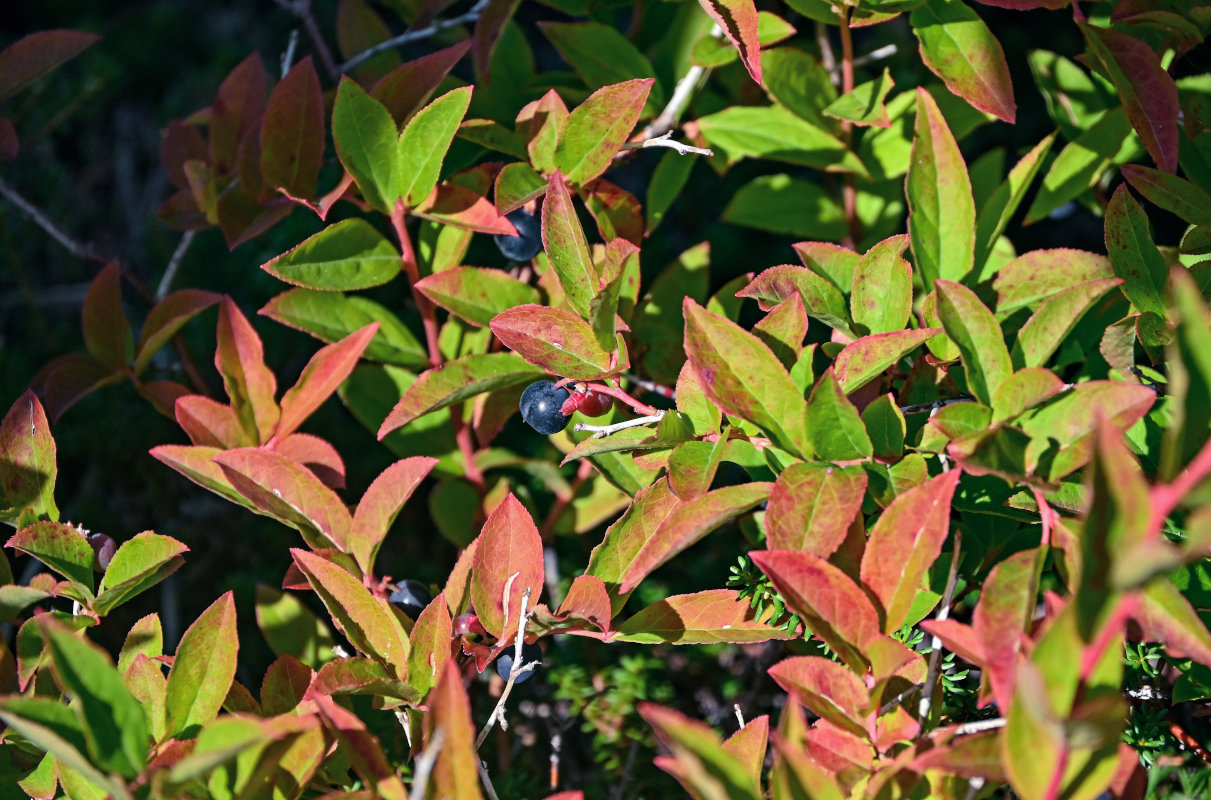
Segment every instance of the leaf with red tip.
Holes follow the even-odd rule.
[[[1003,50],[991,30],[972,9],[963,3],[944,0],[933,0],[913,10],[909,20],[920,43],[922,59],[928,68],[942,79],[949,89],[978,109],[991,114],[1008,123],[1015,123],[1016,111],[1012,83]]]
[[[902,330],[865,336],[850,343],[837,355],[833,369],[843,392],[847,394],[855,391],[881,375],[886,369],[942,331],[939,327],[910,330]]]
[[[968,171],[954,136],[932,95],[918,87],[916,128],[906,186],[910,212],[908,225],[915,266],[920,272],[927,289],[932,289],[934,281],[940,278],[961,281],[971,272],[974,264],[975,224],[975,206]]]
[[[947,335],[957,346],[961,354],[964,370],[970,390],[981,403],[988,405],[1000,384],[1013,373],[1012,365],[1000,326],[995,317],[972,290],[961,284],[946,280],[936,282],[938,314]]]
[[[748,769],[754,780],[758,782],[764,766],[767,749],[769,732],[769,716],[764,714],[750,720],[735,733],[723,742],[723,749],[741,761]]]
[[[168,445],[162,445],[151,449],[148,454],[180,473],[193,482],[239,505],[252,509],[253,505],[234,488],[224,472],[213,459],[225,450],[215,447]]]
[[[1115,274],[1124,281],[1122,290],[1136,310],[1164,316],[1166,312],[1165,298],[1168,275],[1168,265],[1153,241],[1148,217],[1125,185],[1119,185],[1107,207],[1105,217],[1106,245],[1109,258]]]
[[[325,141],[323,96],[321,86],[311,57],[307,56],[292,68],[275,87],[270,95],[261,126],[260,139],[261,151],[260,168],[265,180],[275,188],[281,188],[293,197],[310,198],[314,196],[324,152]]]
[[[912,289],[911,268],[902,255],[908,244],[908,236],[901,234],[887,239],[870,248],[862,257],[854,272],[850,302],[852,317],[856,325],[861,325],[871,334],[897,332],[904,328],[912,312]]]
[[[844,573],[834,565],[808,553],[778,550],[752,551],[751,558],[770,579],[789,607],[804,620],[808,628],[834,650],[851,669],[864,672],[868,664],[863,651],[867,644],[882,635],[876,610],[864,592]]]
[[[753,423],[770,435],[780,447],[799,455],[804,455],[808,438],[805,424],[806,402],[773,352],[758,338],[724,317],[711,313],[687,297],[683,305],[685,320],[685,350],[704,390],[722,409]]]
[[[275,438],[282,438],[294,432],[344,381],[356,366],[361,355],[380,327],[376,321],[356,331],[338,342],[326,346],[315,353],[304,368],[294,386],[283,395],[281,403],[281,415],[274,433]]]
[[[579,617],[591,623],[604,633],[609,633],[612,615],[610,597],[601,578],[586,574],[575,577],[563,601],[554,615],[560,618]]]
[[[603,540],[591,553],[585,575],[600,577],[611,596],[612,613],[619,613],[628,595],[619,591],[619,586],[635,559],[663,521],[681,501],[670,488],[666,477],[637,492],[630,506],[606,532]]]
[[[414,215],[467,231],[491,234],[515,235],[516,229],[481,192],[458,184],[446,183],[437,186],[429,196],[410,212]]]
[[[789,658],[779,662],[768,670],[770,676],[786,691],[795,695],[806,708],[841,728],[861,737],[867,736],[861,721],[865,718],[870,696],[862,679],[844,666],[830,659],[817,656],[802,656]]]
[[[232,70],[223,81],[210,108],[209,143],[211,161],[218,174],[227,174],[236,168],[239,144],[260,120],[267,98],[267,78],[259,53],[254,52]]]
[[[93,549],[82,533],[73,526],[58,522],[42,521],[21,529],[5,542],[5,546],[21,551],[36,558],[69,580],[78,583],[91,592],[93,585],[93,567],[95,556]]]
[[[235,676],[238,648],[236,625],[236,612],[233,593],[229,591],[216,600],[186,631],[182,637],[168,679],[165,703],[168,736],[188,736],[200,726],[210,722],[218,713]]]
[[[515,353],[471,354],[448,362],[439,369],[432,369],[423,373],[408,388],[384,420],[378,432],[378,439],[424,415],[463,401],[483,393],[537,379],[543,375],[542,370],[533,367]]]
[[[743,643],[793,638],[793,632],[772,626],[764,618],[770,617],[768,613],[759,613],[733,590],[719,589],[684,595],[674,595],[647,607],[625,621],[618,627],[613,639],[646,644],[706,644],[726,642]]]
[[[311,693],[308,698],[314,702],[328,729],[333,733],[342,753],[369,789],[369,796],[386,800],[407,800],[408,794],[400,778],[385,756],[377,738],[367,730],[365,724],[357,715],[338,704],[331,697],[318,693]]]
[[[1201,187],[1183,178],[1161,171],[1134,164],[1120,166],[1120,171],[1134,189],[1155,205],[1175,214],[1188,223],[1205,226],[1211,225],[1211,194]]]
[[[429,712],[426,716],[426,744],[431,744],[436,731],[441,730],[445,741],[437,756],[430,779],[435,796],[473,800],[481,799],[475,743],[475,730],[471,715],[470,704],[458,665],[448,660],[428,698]]]
[[[571,195],[560,171],[556,170],[549,177],[546,195],[542,209],[542,241],[569,305],[584,318],[588,319],[591,301],[598,291],[598,275],[589,252],[586,238],[572,203]]]
[[[621,578],[619,592],[629,593],[650,573],[724,523],[760,504],[768,498],[773,484],[765,482],[756,482],[714,490],[680,505],[664,518],[654,533],[636,555]]]
[[[41,31],[23,37],[0,52],[0,103],[59,66],[75,57],[101,38],[96,34],[80,31],[62,29]]]
[[[584,197],[586,207],[592,215],[597,224],[598,231],[603,241],[610,242],[619,238],[637,246],[641,245],[644,235],[644,221],[643,210],[639,201],[632,193],[600,177],[591,184],[591,188]]]
[[[849,311],[844,294],[826,278],[817,274],[811,269],[788,265],[779,265],[762,271],[755,279],[737,293],[738,297],[751,297],[757,300],[760,308],[766,312],[798,292],[808,316],[819,320],[851,338],[855,337],[849,316]]]
[[[436,458],[418,456],[397,461],[377,476],[363,495],[354,513],[349,541],[350,551],[366,574],[371,574],[376,554],[392,523],[402,507],[412,495],[416,488],[438,462]]]
[[[229,297],[224,297],[219,316],[215,365],[224,380],[225,388],[243,428],[254,441],[263,442],[270,440],[280,415],[280,411],[275,399],[277,386],[276,377],[265,365],[262,341],[247,319]]]
[[[761,796],[759,783],[739,757],[725,749],[718,734],[704,723],[690,718],[672,709],[645,702],[638,706],[639,713],[655,731],[660,741],[672,754],[671,763],[677,766],[669,772],[684,782],[696,797],[726,797],[735,800],[758,800]]]
[[[220,453],[214,458],[233,487],[251,502],[258,513],[271,517],[299,530],[306,542],[314,549],[333,547],[348,552],[352,519],[344,503],[309,470],[284,456],[262,448],[243,448]]]
[[[1177,88],[1173,79],[1161,64],[1160,58],[1148,43],[1131,35],[1078,22],[1090,50],[1112,81],[1132,124],[1158,168],[1167,173],[1175,173],[1178,165],[1179,135],[1178,123],[1180,108]]]
[[[324,665],[320,670],[312,687],[312,692],[328,694],[349,694],[376,695],[404,700],[411,703],[420,701],[417,693],[401,681],[390,671],[379,662],[371,659],[358,656],[338,659]]]
[[[633,129],[646,103],[654,78],[641,78],[601,87],[572,111],[563,127],[555,153],[555,164],[571,184],[581,186],[598,177],[608,168]]]
[[[923,578],[938,556],[949,531],[950,505],[961,472],[952,470],[898,496],[875,524],[868,539],[861,564],[861,580],[881,603],[885,613],[883,631],[890,633],[898,629],[906,618]]]
[[[993,283],[998,299],[996,306],[997,313],[1002,314],[1023,307],[1036,307],[1047,299],[1073,285],[1115,276],[1110,260],[1104,255],[1073,249],[1060,248],[1056,249],[1030,251],[1014,259],[999,269]]]
[[[480,620],[486,630],[502,642],[510,641],[516,633],[521,607],[522,594],[527,588],[531,591],[527,607],[531,609],[536,605],[542,590],[544,571],[542,540],[530,514],[511,492],[489,516],[480,534],[472,568],[471,585],[471,599]]]
[[[502,312],[493,319],[490,326],[497,338],[532,364],[554,374],[578,380],[597,380],[625,369],[629,362],[619,339],[620,352],[616,364],[611,353],[601,348],[591,327],[581,318],[570,312],[538,305],[524,305]]]
[[[1042,564],[1042,554],[1037,547],[1016,553],[1001,561],[988,573],[980,599],[973,614],[971,630],[976,639],[967,646],[976,648],[982,658],[973,661],[983,666],[986,682],[1003,713],[1007,713],[1013,702],[1013,679],[1024,637],[1029,630],[1037,602],[1039,575]],[[960,650],[956,650],[963,657],[968,657]]]
[[[273,443],[272,450],[290,460],[305,467],[311,472],[326,486],[332,489],[345,489],[345,464],[338,451],[327,441],[311,434],[295,433]]]
[[[461,60],[471,48],[472,42],[468,40],[400,65],[377,81],[372,88],[371,95],[387,108],[396,124],[400,125],[426,102],[452,68]]]
[[[439,593],[417,618],[409,636],[410,648],[408,663],[408,684],[415,689],[423,700],[440,676],[452,656],[452,622],[444,593]]]
[[[843,468],[825,464],[804,462],[791,465],[779,475],[770,494],[765,520],[767,542],[771,549],[809,552],[821,558],[828,558],[842,542],[850,525],[861,508],[867,483],[867,474],[859,467]]]
[[[171,293],[153,307],[143,325],[136,351],[134,372],[137,376],[144,371],[157,351],[162,347],[193,317],[222,300],[222,296],[214,293],[193,289],[187,289]]]
[[[307,578],[308,582],[327,608],[335,624],[359,651],[378,660],[402,680],[406,677],[407,661],[410,649],[408,636],[386,600],[371,594],[361,581],[339,566],[317,554],[292,547],[291,552],[295,562]]]
[[[0,425],[0,484],[7,506],[19,513],[28,508],[35,517],[58,518],[59,512],[54,500],[54,488],[57,476],[56,447],[43,406],[33,391],[27,391],[13,403]]]
[[[133,356],[133,340],[129,323],[122,306],[119,265],[115,261],[101,270],[91,284],[83,305],[83,329],[86,348],[100,362],[110,369],[116,371],[125,369]]]
[[[699,0],[700,5],[723,31],[726,37],[739,54],[742,62],[755,82],[761,85],[762,79],[761,57],[757,11],[753,0]]]

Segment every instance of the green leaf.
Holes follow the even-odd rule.
[[[1015,365],[1022,367],[1032,367],[1041,366],[1047,362],[1082,316],[1104,294],[1123,282],[1119,279],[1108,278],[1079,284],[1061,292],[1046,301],[1021,329],[1014,344],[1013,357]]]
[[[362,218],[351,218],[332,225],[305,240],[294,248],[262,265],[263,269],[281,280],[298,286],[328,291],[349,291],[367,288],[388,282],[398,274],[402,266],[399,254],[391,243]]]
[[[614,27],[591,21],[580,23],[538,22],[537,26],[556,48],[564,59],[576,72],[589,90],[596,90],[611,84],[619,84],[635,78],[655,78],[656,74],[651,64],[635,45]],[[648,100],[648,110],[654,112],[664,106],[665,98],[656,84]]]
[[[915,263],[928,290],[939,279],[961,281],[971,272],[974,261],[974,237],[975,209],[968,172],[956,141],[932,96],[922,88],[918,88],[916,131],[906,185],[906,192],[910,208],[908,226]]]
[[[19,550],[33,556],[68,579],[80,585],[90,593],[93,587],[93,565],[95,561],[94,551],[83,534],[73,526],[56,522],[44,521],[22,528],[6,542],[5,546]]]
[[[1011,361],[996,318],[970,289],[950,281],[941,281],[937,283],[938,314],[948,336],[960,351],[968,386],[977,399],[985,405],[991,405],[991,398],[999,386],[1012,372]]]
[[[984,202],[977,217],[974,266],[980,271],[981,283],[989,278],[983,270],[997,241],[1027,193],[1055,139],[1054,133],[1046,137],[1020,160],[1010,171],[1008,176]]]
[[[0,720],[45,752],[50,753],[57,759],[83,775],[88,781],[117,797],[128,796],[122,781],[109,777],[89,761],[87,744],[81,721],[72,710],[57,700],[37,697],[9,696],[0,700]]]
[[[886,96],[894,85],[889,68],[885,67],[880,77],[857,86],[850,92],[839,97],[823,109],[823,114],[837,119],[850,121],[859,126],[875,126],[885,128],[890,127],[891,121],[885,106]]]
[[[828,369],[815,386],[808,400],[806,413],[807,435],[813,454],[819,459],[829,461],[844,461],[869,458],[873,451],[871,442],[856,407],[846,398],[832,368]]]
[[[854,274],[850,305],[853,319],[856,325],[864,326],[869,333],[876,334],[900,331],[907,323],[912,311],[912,288],[911,269],[902,254],[908,245],[908,237],[903,234],[889,238],[872,247],[862,258]]]
[[[36,518],[58,519],[59,512],[54,500],[54,487],[57,476],[56,448],[42,404],[33,391],[26,391],[11,407],[0,424],[0,480],[7,506],[21,512],[28,507]]]
[[[596,380],[625,369],[628,363],[621,338],[617,340],[619,349],[617,360],[612,353],[601,348],[591,327],[581,318],[569,312],[542,306],[528,305],[513,308],[498,315],[491,323],[492,332],[505,344],[529,362],[553,374],[580,380]]]
[[[1190,275],[1182,270],[1174,269],[1172,277],[1172,302],[1178,322],[1173,340],[1168,351],[1167,374],[1169,382],[1165,392],[1171,399],[1167,405],[1171,416],[1166,426],[1160,473],[1162,478],[1171,479],[1194,458],[1206,442],[1211,431],[1211,405],[1205,401],[1211,393],[1211,313]]]
[[[397,197],[402,197],[407,207],[414,208],[427,199],[437,184],[443,161],[468,107],[472,91],[470,86],[453,90],[435,100],[412,117],[398,138],[398,187],[395,193]]]
[[[844,238],[848,228],[843,209],[835,198],[818,183],[780,173],[760,176],[741,187],[731,198],[722,215],[723,222],[796,237]]]
[[[872,442],[874,456],[883,459],[896,459],[903,455],[906,427],[905,419],[903,414],[889,395],[880,395],[865,408],[861,414],[863,423]]]
[[[735,106],[699,119],[696,124],[710,146],[722,152],[728,164],[747,158],[764,159],[817,168],[832,172],[852,172],[866,176],[866,169],[854,154],[848,150],[840,139],[781,107]]]
[[[542,235],[543,245],[570,306],[584,318],[588,318],[590,305],[599,288],[597,271],[589,252],[587,241],[562,174],[557,170],[551,174],[542,210]]]
[[[268,644],[277,656],[292,655],[316,671],[330,660],[334,643],[333,637],[327,626],[293,594],[283,592],[258,582],[256,589],[256,616],[258,625]]]
[[[766,49],[762,52],[763,82],[766,91],[774,101],[803,119],[824,130],[835,124],[825,116],[824,109],[837,99],[837,92],[828,73],[812,55],[796,47],[785,46]]]
[[[1046,300],[1076,284],[1115,277],[1109,259],[1102,255],[1075,249],[1053,249],[1028,252],[998,269],[993,287],[998,296],[997,313],[1002,316],[1023,307],[1036,308]]]
[[[466,266],[445,270],[429,276],[418,282],[415,287],[436,304],[476,326],[487,326],[497,314],[514,306],[537,303],[541,299],[538,290],[522,282],[502,270]]]
[[[428,366],[428,354],[425,347],[398,317],[381,304],[360,296],[347,296],[341,293],[300,288],[295,288],[278,295],[269,301],[259,312],[284,325],[309,333],[324,342],[335,342],[374,322],[379,322],[379,329],[362,355],[365,359],[415,368]]]
[[[342,164],[355,179],[364,199],[378,211],[389,214],[397,198],[400,183],[399,140],[396,124],[386,108],[367,93],[352,79],[343,75],[337,92],[332,114],[332,130],[338,156]]]
[[[1051,164],[1034,199],[1025,216],[1024,223],[1028,225],[1042,219],[1056,209],[1079,196],[1092,185],[1120,151],[1131,130],[1130,122],[1122,108],[1115,108],[1106,112],[1091,126],[1083,130],[1077,138],[1064,147]]]
[[[792,453],[804,454],[808,439],[805,423],[806,404],[779,360],[760,339],[726,319],[709,312],[688,297],[682,306],[686,321],[685,350],[704,390],[723,410],[752,422],[767,433],[781,447]]]
[[[102,578],[93,610],[101,616],[136,595],[161,582],[184,564],[182,554],[190,549],[173,538],[146,531],[126,541],[117,549]]]
[[[927,67],[942,79],[950,90],[980,110],[991,114],[1006,122],[1015,123],[1016,111],[1012,83],[1003,50],[994,35],[975,12],[959,0],[930,0],[910,14],[910,23],[921,45],[921,57]]]
[[[736,295],[740,297],[751,297],[757,299],[764,311],[779,304],[796,292],[801,296],[807,314],[852,338],[854,333],[850,326],[849,311],[843,294],[829,281],[819,276],[809,269],[788,265],[780,265],[764,270]]]
[[[69,630],[48,622],[41,626],[59,679],[79,704],[78,713],[83,723],[83,730],[91,754],[104,769],[117,772],[127,778],[133,778],[144,769],[150,740],[150,730],[142,707],[130,693],[109,657],[101,648],[79,637]]]
[[[234,594],[229,591],[216,600],[185,632],[178,647],[168,681],[165,704],[169,737],[190,736],[196,733],[196,728],[209,722],[217,715],[229,690],[236,671],[238,646]]]
[[[610,165],[624,143],[631,134],[654,82],[652,78],[625,81],[599,89],[572,111],[563,127],[555,154],[555,163],[572,185],[583,186],[603,173]]]
[[[1164,258],[1153,242],[1147,217],[1125,186],[1119,185],[1107,208],[1105,221],[1107,251],[1115,274],[1123,280],[1123,292],[1139,312],[1151,312],[1163,317],[1165,313],[1164,297],[1168,273]]]

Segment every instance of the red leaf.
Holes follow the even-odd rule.
[[[12,44],[0,52],[0,102],[6,99],[80,53],[102,37],[95,34],[79,31],[61,29],[42,31],[30,34]]]
[[[865,336],[850,343],[838,354],[834,364],[835,375],[843,391],[848,394],[855,391],[881,375],[890,366],[935,335],[943,331],[939,328],[911,329]]]
[[[986,661],[981,642],[977,637],[972,627],[949,618],[941,620],[931,619],[924,620],[918,625],[928,633],[941,639],[946,648],[972,664],[983,665]]]
[[[633,194],[603,178],[595,180],[585,197],[586,206],[594,218],[603,241],[608,242],[619,237],[637,246],[641,246],[644,233],[644,221],[642,208],[638,200]]]
[[[267,669],[260,692],[262,712],[268,716],[273,716],[291,711],[302,701],[315,675],[314,671],[293,656],[287,654],[279,657]]]
[[[1164,644],[1167,652],[1176,658],[1192,658],[1205,665],[1211,665],[1211,635],[1190,602],[1166,577],[1154,579],[1139,596],[1139,603],[1134,616],[1149,641],[1157,641]]]
[[[739,53],[742,61],[751,76],[758,84],[762,84],[762,72],[760,58],[760,45],[758,37],[758,13],[752,0],[699,0],[701,6],[722,30],[727,38]]]
[[[376,737],[367,730],[365,725],[357,715],[341,706],[330,697],[318,692],[310,692],[308,696],[315,704],[327,727],[334,734],[343,754],[372,792],[373,797],[385,800],[407,800],[408,794],[402,782],[386,758]]]
[[[150,449],[150,455],[180,473],[193,482],[240,505],[251,508],[251,504],[233,487],[222,469],[212,459],[223,451],[213,447],[163,445]]]
[[[281,403],[281,413],[274,434],[275,439],[283,438],[294,432],[345,380],[357,364],[359,358],[378,330],[379,323],[374,322],[346,336],[339,341],[324,347],[314,354],[303,370],[295,385],[284,394]]]
[[[115,372],[125,369],[133,356],[133,341],[129,323],[122,307],[120,284],[120,268],[116,262],[111,263],[101,270],[91,284],[83,305],[83,331],[86,348],[99,362]]]
[[[671,491],[668,480],[662,479],[639,491],[629,507],[616,522],[607,529],[604,539],[591,553],[585,574],[600,577],[612,597],[612,613],[620,612],[627,595],[619,591],[618,587],[634,560],[663,521],[680,503],[679,498]]]
[[[466,40],[444,49],[403,64],[378,80],[371,89],[371,95],[388,109],[397,125],[401,125],[426,103],[448,73],[472,47],[472,40]]]
[[[923,577],[937,558],[948,533],[951,501],[961,473],[957,470],[951,470],[897,497],[875,524],[868,539],[861,564],[861,580],[881,603],[885,613],[883,630],[888,633],[896,631],[905,620]]]
[[[1091,52],[1102,65],[1115,87],[1128,116],[1157,167],[1168,173],[1175,173],[1178,165],[1179,135],[1178,122],[1180,110],[1177,88],[1173,79],[1163,67],[1157,53],[1145,42],[1128,34],[1079,23]]]
[[[575,577],[555,616],[561,618],[573,616],[582,617],[596,626],[604,633],[609,633],[612,615],[609,595],[602,580],[598,577],[586,574]]]
[[[865,717],[870,698],[863,680],[845,667],[829,659],[816,656],[802,656],[785,659],[767,670],[771,677],[786,691],[794,694],[803,705],[821,717],[858,736],[863,736],[867,733],[860,721]]]
[[[769,715],[762,715],[748,721],[744,726],[723,742],[723,749],[747,766],[755,782],[759,782],[764,765],[768,742],[769,730]]]
[[[215,365],[224,380],[225,388],[243,428],[253,440],[259,443],[269,441],[279,420],[280,410],[275,399],[277,386],[276,377],[265,365],[262,342],[247,319],[229,297],[224,297],[219,316]]]
[[[1041,555],[1039,549],[1031,548],[1014,554],[1000,561],[988,574],[972,619],[972,631],[983,659],[976,661],[984,668],[984,675],[1001,712],[1007,714],[1013,702],[1014,673],[1025,636],[1029,630],[1036,606]]]
[[[438,754],[431,777],[434,796],[474,800],[481,798],[474,738],[475,730],[471,716],[470,705],[458,664],[448,660],[428,700],[429,712],[426,716],[426,745],[431,743],[436,731],[441,730],[444,736],[444,743]]]
[[[190,186],[183,166],[189,161],[205,161],[208,156],[207,145],[197,127],[174,120],[161,132],[160,157],[171,181],[179,189],[186,190]]]
[[[252,53],[231,71],[224,80],[210,109],[209,147],[212,162],[217,174],[228,174],[236,167],[239,144],[247,133],[257,124],[265,107],[267,88],[267,77],[258,53]]]
[[[275,443],[271,449],[275,452],[307,468],[325,485],[333,489],[345,489],[345,465],[338,451],[329,442],[316,436],[303,433],[294,433]]]
[[[493,234],[516,235],[516,229],[498,210],[496,206],[485,198],[482,194],[464,186],[448,183],[437,186],[431,195],[410,212],[417,216],[448,224],[454,227],[480,233]]]
[[[748,602],[731,589],[715,589],[690,594],[670,596],[641,610],[617,628],[614,639],[648,644],[669,643],[673,644],[744,643],[793,638],[793,632],[771,626],[764,619],[770,615],[766,613],[758,614]]]
[[[366,490],[354,513],[350,538],[350,551],[366,574],[371,574],[376,554],[396,516],[420,483],[438,462],[436,458],[417,456],[395,462],[378,476]]]
[[[294,197],[310,198],[314,196],[324,152],[325,140],[323,94],[311,57],[307,56],[292,68],[270,94],[261,126],[260,137],[261,154],[260,169],[265,181],[275,188],[281,188]]]
[[[791,465],[779,475],[770,494],[765,520],[767,541],[771,549],[804,551],[825,559],[831,556],[844,539],[847,531],[861,507],[867,483],[866,473],[861,468],[841,468],[824,464],[803,462]]]
[[[233,486],[252,503],[257,511],[298,529],[312,549],[335,547],[343,552],[348,552],[352,519],[340,498],[308,470],[286,457],[262,448],[244,448],[217,454],[214,459]]]
[[[751,556],[759,568],[768,576],[789,607],[805,620],[808,628],[831,647],[851,669],[865,671],[868,663],[862,651],[868,643],[881,636],[877,612],[864,592],[842,571],[830,563],[810,554],[790,551],[769,550],[752,552]]]
[[[521,305],[503,312],[494,317],[490,326],[497,338],[528,361],[554,374],[578,380],[596,380],[615,373],[627,366],[624,350],[616,364],[611,355],[599,346],[592,329],[584,320],[570,312],[538,305]]]
[[[195,446],[231,449],[251,444],[240,425],[233,409],[208,397],[200,395],[188,395],[177,400],[174,407],[176,420]]]
[[[51,420],[56,421],[74,404],[102,386],[122,379],[124,374],[110,369],[91,356],[80,353],[73,353],[56,358],[38,373],[43,376],[41,391]]]
[[[137,376],[145,370],[155,353],[192,318],[204,310],[221,301],[222,296],[214,293],[193,289],[187,289],[171,293],[153,307],[143,325],[136,351],[134,371]]]
[[[142,381],[135,379],[134,387],[138,394],[149,402],[157,412],[169,418],[175,418],[175,404],[177,400],[192,393],[190,388],[177,382],[164,380],[150,381]]]
[[[678,506],[666,517],[632,561],[620,580],[619,592],[630,593],[650,573],[727,521],[749,510],[767,499],[773,486],[766,482],[755,482],[715,490]]]
[[[530,588],[529,609],[536,605],[542,589],[544,574],[542,540],[529,513],[511,492],[491,514],[485,523],[479,536],[473,563],[471,581],[471,597],[477,614],[485,629],[503,643],[510,641],[517,630],[523,591]]]

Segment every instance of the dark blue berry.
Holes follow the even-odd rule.
[[[426,586],[415,580],[404,580],[398,584],[398,588],[392,592],[388,599],[391,603],[395,605],[412,619],[416,619],[424,608],[428,606],[432,598]]]
[[[513,224],[519,235],[498,234],[494,236],[494,241],[500,251],[506,258],[521,262],[529,261],[542,250],[541,223],[538,217],[523,208],[518,208],[505,216]]]
[[[736,463],[728,461],[720,461],[714,477],[709,487],[709,491],[722,488],[750,483],[752,479],[746,471]]]
[[[567,426],[569,417],[562,414],[560,409],[571,393],[565,388],[557,387],[553,381],[538,381],[527,387],[521,397],[519,406],[523,420],[538,432],[547,435],[559,432]]]
[[[507,681],[510,673],[513,668],[514,647],[510,646],[499,656],[495,662],[496,671],[501,678]],[[541,648],[536,644],[528,643],[523,645],[522,652],[522,665],[537,661],[541,663],[542,655]],[[522,683],[532,677],[537,668],[520,674],[514,684]]]

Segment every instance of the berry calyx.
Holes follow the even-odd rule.
[[[562,413],[561,409],[570,394],[566,388],[558,387],[551,381],[537,381],[526,388],[521,397],[519,407],[523,420],[538,432],[547,435],[557,433],[567,426],[569,418]]]
[[[542,250],[541,221],[537,216],[522,208],[518,208],[505,216],[514,226],[518,235],[497,234],[492,238],[502,255],[511,260],[521,262],[529,261]]]

